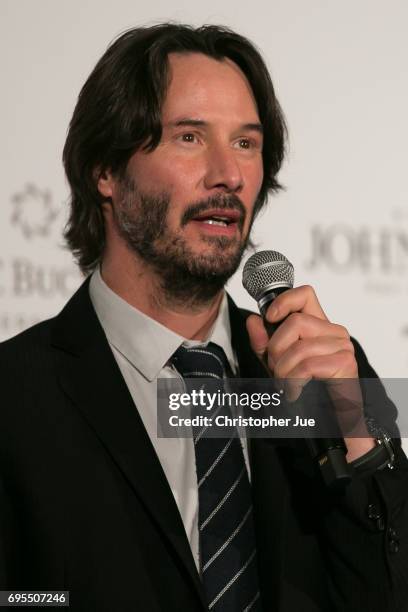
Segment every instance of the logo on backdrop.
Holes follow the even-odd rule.
[[[7,338],[57,311],[60,307],[72,294],[78,286],[82,278],[78,268],[69,261],[69,256],[62,256],[61,217],[62,206],[55,201],[51,189],[40,187],[33,183],[27,183],[19,190],[10,196],[8,218],[9,228],[2,228],[10,242],[5,255],[0,260],[0,340]]]
[[[328,269],[331,273],[340,274],[353,272],[361,274],[364,283],[371,283],[366,287],[376,288],[387,293],[400,288],[405,281],[408,268],[408,212],[398,210],[393,213],[392,223],[376,226],[367,224],[359,227],[353,224],[335,223],[327,226],[315,225],[311,227],[311,253],[305,265],[310,269]]]
[[[50,235],[52,226],[59,213],[58,208],[54,206],[50,190],[42,190],[32,183],[27,183],[22,191],[13,195],[11,199],[13,206],[13,211],[10,220],[12,225],[17,226],[28,240],[35,236],[45,237]]]
[[[372,294],[394,297],[405,297],[408,293],[408,211],[403,209],[395,209],[391,214],[390,222],[379,225],[369,223],[360,226],[350,223],[335,223],[327,225],[314,224],[310,229],[311,249],[305,265],[308,269],[321,271],[325,269],[335,275],[353,274],[354,278],[358,277],[364,290]],[[408,339],[408,324],[401,329],[401,334]]]

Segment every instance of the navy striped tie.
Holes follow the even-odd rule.
[[[195,448],[199,509],[199,541],[201,574],[209,610],[213,612],[259,612],[261,608],[258,582],[257,565],[250,485],[240,440],[235,436],[227,438],[210,438],[203,436],[203,430],[193,430]],[[186,379],[192,378],[223,379],[228,368],[228,363],[223,349],[214,343],[190,348],[180,347],[173,355],[172,362],[179,373]],[[187,382],[187,388],[193,388]]]

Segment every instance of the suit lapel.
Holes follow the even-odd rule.
[[[56,319],[52,341],[53,345],[59,352],[59,381],[65,392],[80,411],[156,524],[162,535],[171,545],[182,562],[195,586],[199,596],[204,603],[202,587],[178,509],[163,470],[108,344],[90,301],[88,288],[89,282],[85,282]]]

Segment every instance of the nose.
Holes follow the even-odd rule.
[[[244,183],[243,177],[239,163],[236,157],[236,152],[232,149],[230,145],[219,145],[210,148],[207,153],[208,157],[207,162],[207,170],[205,175],[204,184],[207,189],[212,189],[216,188],[228,192],[235,192],[237,193],[241,191]]]

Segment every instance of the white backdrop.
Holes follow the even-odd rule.
[[[67,127],[80,87],[109,42],[127,27],[171,19],[198,25],[206,22],[225,24],[252,38],[264,53],[289,124],[290,153],[281,175],[287,191],[272,200],[254,230],[258,247],[280,250],[295,264],[296,282],[313,284],[330,319],[343,324],[360,340],[377,372],[384,377],[408,376],[408,218],[406,173],[408,132],[407,3],[403,0],[343,0],[339,2],[292,0],[240,3],[235,0],[210,0],[199,4],[153,0],[143,5],[132,0],[117,0],[103,3],[99,0],[0,0],[1,123],[0,240],[0,339],[8,338],[33,322],[56,313],[82,280],[69,255],[62,247],[61,232],[66,213],[67,190],[62,170],[61,155]],[[241,305],[255,307],[240,286],[240,272],[230,283],[230,291]]]

